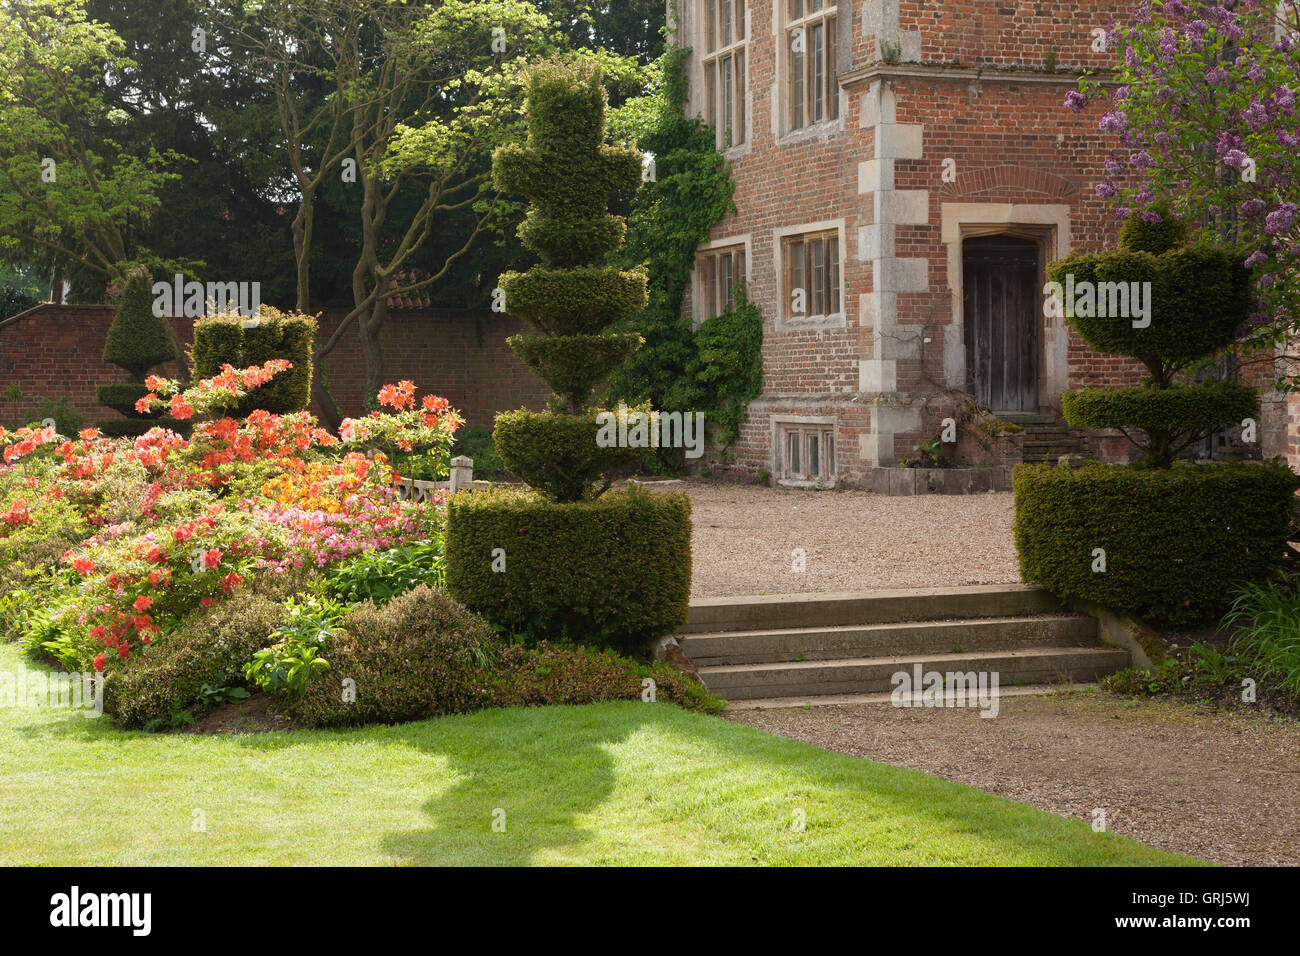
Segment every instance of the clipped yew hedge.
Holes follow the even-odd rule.
[[[643,336],[633,333],[569,336],[513,336],[507,339],[507,344],[529,368],[550,385],[556,394],[569,401],[576,407],[584,407],[588,404],[595,386],[605,379],[610,370],[624,364],[644,343]]]
[[[1127,387],[1094,387],[1063,393],[1062,411],[1067,423],[1076,427],[1105,428],[1136,427],[1148,432],[1169,433],[1185,431],[1203,432],[1241,424],[1243,420],[1258,415],[1258,391],[1254,388],[1234,381],[1211,381],[1194,385],[1172,384],[1166,387],[1147,385]]]
[[[691,577],[691,503],[685,493],[655,493],[634,488],[608,493],[597,500],[558,504],[532,492],[496,490],[455,495],[448,502],[446,524],[447,590],[457,601],[511,631],[537,639],[568,641],[633,654],[643,654],[653,640],[671,632],[687,621]]]
[[[219,373],[225,364],[240,368],[263,364],[274,359],[287,359],[292,365],[292,369],[276,375],[269,383],[251,390],[234,414],[245,415],[257,408],[277,414],[296,412],[306,408],[310,402],[314,343],[318,327],[314,318],[300,313],[282,313],[262,307],[264,313],[257,326],[245,328],[238,312],[201,318],[194,326],[193,364],[196,378],[209,378]]]
[[[1023,581],[1040,584],[1063,598],[1082,598],[1167,628],[1188,627],[1214,620],[1224,612],[1234,582],[1265,580],[1282,568],[1299,479],[1284,465],[1243,463],[1177,464],[1170,468],[1146,469],[1096,463],[1077,468],[1022,464],[1014,469],[1015,539]],[[1093,571],[1098,548],[1104,551],[1105,571]]]

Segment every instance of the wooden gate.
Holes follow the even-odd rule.
[[[995,412],[1038,412],[1038,315],[1041,299],[1038,288],[1039,248],[1035,241],[1007,235],[967,238],[963,243],[964,330],[968,389],[976,400]]]

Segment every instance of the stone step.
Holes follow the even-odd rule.
[[[1026,616],[809,628],[704,632],[680,636],[677,641],[696,666],[709,666],[876,657],[880,656],[1011,650],[1036,647],[1096,646],[1098,639],[1097,619],[1084,615],[1039,615]]]
[[[852,592],[787,594],[695,599],[691,603],[688,620],[679,633],[683,634],[875,625],[904,622],[965,620],[975,618],[1012,617],[1060,613],[1065,609],[1060,601],[1044,589],[1030,585],[1010,584],[916,589],[898,589]]]
[[[728,703],[727,710],[746,710],[792,708],[807,708],[823,706],[846,706],[870,704],[890,704],[894,702],[894,695],[891,691],[866,694],[825,695],[739,700]],[[1046,695],[1068,690],[1072,691],[1093,689],[1098,685],[1091,683],[1058,683],[999,686],[999,698]],[[911,699],[913,706],[925,706],[922,695],[912,694]]]
[[[893,676],[902,671],[912,674],[918,664],[923,672],[998,673],[999,686],[1092,681],[1128,665],[1129,656],[1126,650],[1106,647],[1049,647],[997,652],[975,652],[711,666],[699,667],[700,676],[711,691],[728,701],[813,696],[867,694],[892,691],[896,685]]]

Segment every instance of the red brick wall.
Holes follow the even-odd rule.
[[[388,380],[412,379],[421,391],[446,396],[473,426],[489,426],[496,412],[525,406],[541,408],[549,391],[506,346],[505,338],[523,331],[521,320],[505,315],[425,311],[393,312],[381,335]],[[114,309],[98,305],[45,305],[0,323],[0,392],[15,383],[23,394],[18,404],[0,398],[0,421],[26,421],[35,416],[43,400],[65,398],[89,420],[117,415],[96,403],[95,389],[98,384],[128,380],[126,373],[100,358]],[[330,389],[346,415],[364,411],[364,365],[356,335],[348,331],[324,362]],[[189,345],[193,320],[177,319],[173,322],[182,341]],[[335,329],[339,316],[327,314],[321,318],[322,336]],[[175,375],[174,365],[161,371]]]

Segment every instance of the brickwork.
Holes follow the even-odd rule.
[[[840,117],[800,130],[789,130],[784,106],[790,65],[783,14],[789,0],[746,0],[748,140],[726,150],[736,185],[736,212],[714,226],[711,241],[747,241],[749,294],[764,310],[764,387],[724,464],[737,474],[771,475],[778,464],[772,439],[782,418],[832,418],[836,423],[836,482],[867,487],[872,467],[896,462],[966,400],[961,248],[964,237],[1004,232],[1039,241],[1044,264],[1078,249],[1099,249],[1116,242],[1114,215],[1094,194],[1110,144],[1097,129],[1097,109],[1074,115],[1061,105],[1081,69],[1111,65],[1090,31],[1129,12],[1122,0],[1079,0],[1032,5],[876,0],[837,3],[837,60]],[[794,319],[780,273],[781,238],[807,224],[840,232],[841,315],[803,322]],[[1135,385],[1144,374],[1137,362],[1091,352],[1062,320],[1043,317],[1039,331],[1039,412],[1059,414],[1061,391],[1086,385]],[[679,42],[699,51],[705,45],[704,0],[676,0]],[[1300,417],[1300,411],[1272,402],[1261,421],[1266,454],[1282,453],[1284,414]],[[1128,457],[1123,437],[1097,435],[1091,449],[1112,460]],[[693,61],[691,110],[705,113],[703,68]]]
[[[470,426],[490,426],[496,412],[522,407],[541,408],[549,391],[504,344],[507,337],[525,330],[521,320],[505,315],[419,310],[392,312],[381,335],[388,380],[412,379],[420,390],[442,395],[464,414]],[[65,399],[89,421],[117,414],[97,404],[94,391],[98,384],[128,380],[126,373],[100,359],[114,309],[106,306],[45,305],[0,323],[0,391],[15,383],[23,395],[18,404],[0,399],[0,420],[23,421],[35,415],[43,399]],[[364,364],[355,334],[347,331],[324,363],[330,391],[346,415],[364,412]],[[175,329],[187,346],[192,338],[192,320],[175,319]],[[321,337],[329,337],[341,316],[328,313],[321,318]],[[177,374],[174,364],[161,370],[166,374]]]

